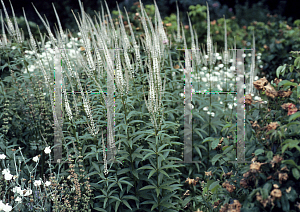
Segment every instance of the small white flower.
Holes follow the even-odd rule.
[[[2,172],[3,176],[4,175],[8,173],[9,175],[10,171],[7,167],[7,169],[4,169]]]
[[[292,60],[292,57],[289,57],[289,60]]]
[[[231,66],[230,69],[231,70],[235,70],[235,66]]]
[[[261,97],[255,96],[254,99],[256,101],[261,101],[262,100]]]
[[[17,202],[21,203],[22,202],[22,198],[20,198],[19,196],[14,200]]]
[[[81,36],[81,32],[76,33],[79,35],[77,36]]]
[[[212,115],[214,117],[216,115],[214,114],[216,113],[212,112],[209,114]]]
[[[204,58],[208,59],[210,57],[207,55],[205,55]]]
[[[218,55],[217,60],[221,60],[222,58],[223,57],[219,56]]]
[[[204,111],[208,111],[208,107],[204,107],[203,109]]]
[[[2,154],[0,155],[0,159],[5,159],[6,157],[6,155]]]
[[[253,55],[250,53],[248,53],[248,57],[251,57]]]
[[[207,67],[204,67],[201,69],[206,70],[207,70]]]
[[[258,66],[261,68],[263,68],[263,65]]]
[[[218,57],[220,54],[219,53],[215,53],[216,56]]]
[[[223,104],[222,100],[221,102],[220,100],[220,104]]]
[[[179,94],[181,95],[179,96],[184,97],[184,94],[182,93]]]
[[[257,54],[260,56],[263,54],[259,53]]]
[[[12,46],[13,51],[15,49],[17,48],[14,46]]]
[[[40,161],[39,160],[39,158],[40,157],[37,156],[33,157],[33,161],[36,162]]]
[[[229,62],[232,63],[233,63],[233,59],[230,59]]]
[[[257,59],[260,60],[261,56],[257,56]]]
[[[18,194],[23,195],[23,189],[22,191],[21,187],[17,187],[17,186],[13,188],[13,192],[16,193],[20,193]]]
[[[36,186],[40,186],[41,184],[41,180],[35,180],[34,185]]]
[[[244,57],[246,57],[246,54],[241,55]]]
[[[224,66],[224,64],[219,64],[218,66],[221,68],[225,67]]]
[[[14,175],[9,174],[11,173],[6,173],[4,176],[5,180],[11,180],[13,176]]]
[[[219,70],[219,67],[217,67],[213,68],[217,71]]]
[[[12,206],[10,206],[7,202],[5,206],[4,204],[2,210],[5,212],[10,212],[12,210]]]
[[[255,75],[254,80],[258,80],[259,78],[260,77],[256,76]]]
[[[47,154],[50,154],[51,152],[50,146],[46,147],[44,151],[46,155]]]
[[[28,196],[32,194],[32,190],[27,190],[25,194],[24,195],[24,196]]]
[[[46,181],[45,184],[45,186],[50,186],[51,184],[51,182],[50,181]]]
[[[232,104],[230,104],[228,105],[229,109],[232,109]]]

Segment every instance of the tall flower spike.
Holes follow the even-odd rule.
[[[32,34],[25,14],[24,7],[23,9],[22,7],[23,11],[25,22],[27,26],[28,32],[30,37],[31,51],[32,49],[34,53],[37,54],[37,46]]]
[[[46,29],[47,30],[50,37],[51,41],[55,44],[57,40],[56,39],[52,33],[49,25],[46,24],[46,23],[37,10],[33,4],[32,2],[32,4],[36,12],[44,25]]]
[[[9,17],[5,6],[3,2],[3,0],[1,0],[2,5],[3,5],[5,16],[7,20],[8,26],[8,31],[10,35],[15,35],[15,30],[11,21]]]
[[[180,42],[181,41],[180,34],[180,26],[179,17],[179,13],[178,2],[176,1],[177,15],[177,42]]]
[[[127,18],[128,24],[130,31],[131,36],[133,45],[135,52],[135,58],[137,62],[137,69],[138,67],[142,68],[142,65],[140,55],[140,51],[139,51],[140,49],[136,42],[135,38],[131,25],[130,20],[128,16],[128,14],[125,7],[124,8]]]
[[[2,40],[3,44],[2,45],[3,47],[7,45],[7,38],[5,32],[4,26],[4,22],[2,14],[2,11],[0,10],[1,17],[2,29],[2,33],[3,39]]]
[[[255,41],[254,30],[253,33],[253,45],[252,58],[251,69],[250,84],[250,89],[251,90],[248,92],[253,94],[254,90],[253,86],[253,82],[255,73],[254,74],[255,70]]]
[[[160,36],[163,38],[163,42],[166,43],[168,43],[168,39],[165,32],[162,24],[162,20],[160,15],[159,10],[157,6],[156,1],[154,0],[155,8],[155,13],[157,14],[158,20],[158,28]]]
[[[15,32],[17,37],[17,41],[18,43],[22,43],[23,42],[21,34],[19,29],[18,26],[15,15],[14,10],[12,6],[11,1],[10,3],[11,7],[14,21],[15,25]]]
[[[211,60],[211,55],[212,43],[210,35],[210,22],[209,9],[208,4],[206,1],[207,5],[207,54]]]
[[[66,37],[63,31],[59,17],[55,8],[54,4],[52,3],[53,8],[56,16],[59,28],[60,35],[62,40],[64,41],[64,37]]]
[[[102,142],[103,154],[104,168],[104,173],[105,175],[108,174],[107,165],[106,154],[105,150],[106,151],[105,145],[104,142],[103,133],[103,129],[102,132]]]
[[[223,54],[223,56],[222,60],[226,67],[228,64],[228,60],[229,56],[228,54],[227,39],[227,32],[226,23],[225,14],[224,17],[224,27],[225,33],[224,38],[225,42],[225,46]]]

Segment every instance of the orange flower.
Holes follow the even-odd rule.
[[[215,25],[216,24],[216,20],[212,21],[211,20],[211,25]]]

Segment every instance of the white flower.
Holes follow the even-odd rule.
[[[255,96],[254,99],[256,101],[261,101],[262,100],[261,97]]]
[[[16,193],[20,193],[18,194],[22,196],[23,194],[23,189],[22,191],[21,187],[17,187],[17,186],[13,188],[13,192]]]
[[[248,53],[248,57],[251,57],[253,55],[250,53]]]
[[[14,175],[12,175],[9,173],[5,173],[4,177],[6,181],[7,180],[11,180],[13,176]]]
[[[203,110],[207,111],[208,109],[208,107],[204,107]]]
[[[260,77],[256,76],[255,75],[254,80],[258,80],[259,78]]]
[[[39,158],[40,157],[37,156],[33,157],[33,161],[36,162],[40,161],[39,160]]]
[[[204,67],[201,69],[206,70],[207,70],[207,67]]]
[[[246,54],[241,55],[244,57],[246,57]]]
[[[208,59],[210,57],[207,55],[205,55],[204,58]]]
[[[22,202],[22,198],[18,197],[14,200],[17,202],[21,203]]]
[[[5,212],[10,212],[12,210],[12,206],[10,206],[7,202],[5,206],[3,203],[3,208],[1,209]]]
[[[224,66],[224,64],[219,64],[218,66],[221,68],[225,67]]]
[[[263,68],[263,65],[258,66],[261,68]]]
[[[257,59],[260,60],[261,56],[257,56]]]
[[[217,60],[221,60],[223,58],[221,56],[217,56]]]
[[[50,146],[46,147],[44,151],[46,155],[47,154],[50,154],[51,152]]]
[[[11,173],[9,172],[11,171],[7,168],[8,169],[4,169],[2,172],[3,175]]]
[[[28,196],[32,194],[32,190],[27,190],[25,194],[24,195],[24,196]]]
[[[50,186],[51,184],[51,182],[50,181],[46,181],[45,184],[45,186]]]
[[[0,155],[0,159],[5,159],[6,157],[6,155],[2,154]]]
[[[36,186],[40,186],[41,184],[41,180],[35,180],[34,185]]]

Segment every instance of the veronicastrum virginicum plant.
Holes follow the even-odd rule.
[[[65,96],[64,104],[69,122],[65,122],[64,131],[71,135],[64,137],[64,145],[67,155],[78,150],[83,154],[85,174],[91,178],[96,196],[93,208],[100,211],[125,210],[135,207],[148,211],[150,207],[162,211],[177,211],[181,208],[180,204],[173,203],[179,199],[176,192],[181,191],[180,186],[179,169],[182,165],[175,164],[181,154],[171,157],[169,153],[182,151],[179,136],[170,136],[171,130],[176,131],[180,125],[174,123],[182,118],[180,113],[174,112],[174,108],[168,106],[168,100],[178,103],[175,108],[183,112],[183,107],[177,105],[183,102],[176,90],[177,97],[171,95],[182,79],[182,72],[173,69],[171,54],[172,43],[165,33],[156,3],[155,10],[154,27],[141,2],[140,19],[145,32],[144,39],[136,40],[127,14],[128,26],[131,32],[131,39],[127,37],[125,27],[120,16],[120,24],[115,26],[107,8],[108,16],[104,16],[104,10],[101,16],[97,14],[98,19],[93,20],[83,9],[83,5],[79,2],[81,7],[81,18],[74,15],[79,28],[81,39],[71,38],[72,43],[68,41],[68,37],[61,27],[58,15],[54,9],[58,22],[59,29],[54,37],[49,26],[40,16],[48,32],[51,41],[47,44],[50,54],[55,55],[54,49],[60,48],[62,56],[63,76],[62,84]],[[98,129],[106,127],[106,110],[110,105],[103,91],[114,88],[105,85],[105,75],[111,75],[115,71],[117,93],[115,105],[116,123],[115,129],[119,132],[116,136],[119,147],[119,155],[116,159],[122,164],[111,164],[109,174],[107,170],[107,162],[103,156],[104,166],[99,163],[100,153],[105,152],[104,139],[99,138]],[[28,27],[32,52],[40,67],[33,72],[44,71],[38,76],[44,77],[50,96],[52,111],[54,115],[54,105],[52,97],[53,85],[50,81],[53,75],[45,70],[53,70],[53,63],[49,60],[47,66],[43,63],[50,57],[41,58],[37,52],[36,43]],[[193,50],[193,67],[202,64],[208,67],[208,78],[219,61],[219,55],[214,51],[208,25],[207,53],[197,53]],[[209,114],[215,118],[204,125],[193,129],[199,136],[195,138],[205,139],[204,132],[212,127],[215,131],[214,138],[220,137],[217,132],[221,126],[227,124],[224,120],[218,123],[216,118],[222,117],[221,113],[214,114],[210,109]],[[211,144],[207,145],[195,143],[196,160],[202,160],[205,168],[210,166],[211,162],[210,157],[215,155]],[[85,95],[81,84],[89,85],[89,90],[97,89],[101,95]],[[115,68],[109,48],[120,48],[124,51],[115,52],[116,59]],[[227,101],[222,98],[213,101],[211,95],[208,108],[218,108],[216,101]],[[76,102],[74,90],[79,87],[83,103]],[[179,78],[175,75],[176,81],[172,83],[169,75],[170,71],[180,72]],[[194,95],[194,99],[203,110],[205,100]],[[189,164],[184,171],[183,177],[194,174]],[[66,92],[70,88],[74,99],[73,104],[68,100]],[[206,117],[208,112],[202,111],[193,113],[198,117]],[[110,146],[114,147],[113,135],[109,133],[108,140]],[[192,48],[199,48],[195,33],[196,43],[192,42]],[[77,106],[84,105],[84,113],[80,113]],[[187,48],[184,32],[182,33],[185,50]],[[140,86],[144,79],[148,79],[148,84]],[[88,127],[77,127],[83,123],[87,123]],[[79,135],[88,129],[90,134]],[[231,113],[227,120],[234,120]],[[191,36],[194,34],[190,22]],[[147,99],[144,92],[147,88],[148,92]],[[76,51],[78,43],[81,51]],[[224,55],[225,64],[229,61]],[[144,55],[139,51],[142,46]],[[71,110],[75,107],[76,115]],[[73,144],[73,148],[69,148],[69,144]],[[212,86],[210,81],[209,86],[211,91]],[[108,129],[107,134],[113,130]],[[30,74],[32,68],[27,71]],[[164,75],[164,83],[161,82]]]

